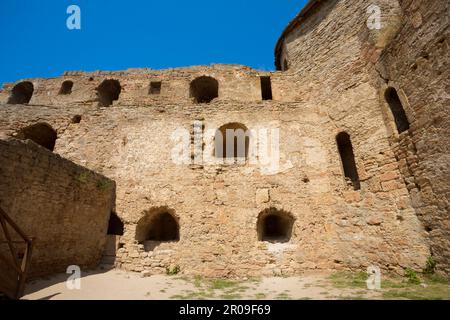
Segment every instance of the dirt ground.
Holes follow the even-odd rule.
[[[113,269],[95,271],[82,274],[80,290],[69,290],[66,285],[69,275],[61,274],[43,279],[32,281],[27,285],[26,294],[22,299],[33,300],[166,300],[172,299],[183,300],[222,299],[231,300],[235,299],[268,300],[326,300],[379,299],[450,299],[450,284],[436,283],[410,285],[402,279],[384,281],[385,287],[380,290],[368,290],[365,283],[360,274],[338,273],[334,274],[324,273],[305,274],[299,277],[250,279],[243,281],[237,281],[218,279],[189,278],[177,275],[173,276],[155,276],[143,278],[138,274]]]

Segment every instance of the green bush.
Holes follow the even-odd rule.
[[[424,274],[431,275],[435,274],[436,266],[436,262],[433,257],[430,257],[427,259],[426,266],[423,271]]]
[[[166,268],[166,274],[170,276],[173,276],[179,274],[180,270],[181,272],[180,266],[176,265],[177,266],[171,266]]]
[[[408,268],[406,269],[405,270],[405,276],[407,279],[409,283],[414,284],[420,284],[421,282],[417,274],[413,269],[409,268]]]

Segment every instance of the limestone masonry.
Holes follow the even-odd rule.
[[[364,269],[375,264],[385,270],[400,271],[405,268],[421,270],[432,256],[440,273],[450,273],[450,135],[449,1],[441,0],[419,1],[415,0],[316,0],[309,3],[287,27],[275,48],[276,72],[260,71],[238,65],[213,65],[162,70],[132,69],[121,72],[66,72],[61,78],[29,79],[5,85],[0,93],[0,206],[31,236],[36,237],[36,251],[32,265],[33,274],[38,275],[60,271],[69,265],[94,266],[100,262],[113,263],[116,267],[149,275],[169,272],[216,277],[291,275],[314,269]],[[250,162],[251,145],[262,149],[263,143],[252,134],[243,138],[245,150],[218,156],[217,150],[227,141],[218,141],[218,133],[227,129],[260,132],[264,129],[279,130],[279,165],[275,171],[262,161]],[[174,132],[188,132],[189,162],[174,162]],[[369,4],[381,8],[381,30],[370,29],[367,24]],[[218,158],[230,160],[223,163],[210,161]]]

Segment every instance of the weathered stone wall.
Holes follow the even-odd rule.
[[[167,267],[179,265],[183,273],[213,276],[227,276],[293,274],[309,269],[361,268],[375,263],[385,268],[421,267],[429,254],[423,231],[413,211],[408,194],[382,124],[381,113],[371,106],[378,103],[378,95],[366,84],[347,90],[336,100],[307,101],[312,96],[309,91],[297,91],[296,78],[283,73],[272,74],[274,95],[282,96],[277,87],[287,92],[295,92],[291,102],[277,101],[262,101],[242,102],[220,98],[209,104],[196,105],[189,101],[149,103],[119,100],[113,107],[99,108],[87,101],[84,106],[78,103],[48,107],[29,105],[1,106],[1,133],[10,135],[34,121],[45,121],[59,131],[55,152],[79,164],[106,175],[117,182],[116,212],[125,222],[125,234],[120,240],[117,263],[120,267],[135,271],[164,272]],[[268,175],[262,166],[177,165],[170,159],[174,144],[170,136],[179,128],[191,130],[194,120],[203,120],[207,131],[216,129],[227,123],[240,122],[250,129],[267,128],[280,128],[281,173]],[[147,252],[136,240],[136,225],[146,212],[167,207],[179,219],[181,241],[163,244]],[[259,213],[271,207],[290,212],[295,219],[292,238],[288,243],[274,244],[258,241],[257,220]],[[351,135],[362,186],[361,191],[355,191],[345,182],[335,138],[340,131],[347,131]],[[230,78],[228,85],[241,95],[246,94],[246,87]],[[213,140],[210,135],[206,140],[206,153],[210,153]],[[81,123],[70,123],[74,114],[81,114]],[[378,120],[363,126],[367,118]],[[365,114],[363,118],[357,118],[357,111]],[[188,90],[184,83],[178,90]],[[148,80],[134,79],[140,84]]]
[[[450,2],[435,0],[427,1],[400,1],[403,16],[402,21],[403,26],[397,36],[384,51],[377,65],[378,71],[384,79],[381,83],[381,97],[387,87],[394,87],[399,95],[411,126],[409,131],[398,135],[391,115],[385,102],[382,103],[386,116],[386,124],[391,132],[391,142],[412,198],[417,214],[428,232],[431,242],[431,249],[440,271],[450,273],[450,120],[449,110],[450,102],[450,61],[449,46]]]
[[[330,0],[326,1],[310,1],[310,5],[291,22],[277,46],[277,66],[282,69],[284,60],[288,61],[289,68],[288,72],[303,80],[318,79],[323,82],[312,91],[334,98],[357,83],[365,83],[372,87],[370,91],[379,95],[379,103],[374,102],[370,106],[372,114],[378,113],[377,117],[365,117],[368,110],[355,110],[354,116],[359,119],[364,118],[365,122],[355,123],[351,126],[367,125],[369,121],[380,124],[382,119],[393,151],[410,194],[415,209],[429,236],[433,256],[438,263],[438,270],[449,273],[449,178],[449,122],[448,118],[449,64],[448,43],[449,3],[444,1],[387,1],[381,0],[370,2],[357,0],[351,1]],[[388,87],[396,88],[411,126],[409,131],[399,135],[384,95]],[[369,5],[377,5],[381,10],[381,30],[371,30],[366,26],[371,13],[366,11]],[[350,118],[341,114],[345,123]]]
[[[29,237],[35,238],[30,274],[32,276],[38,276],[50,274],[57,272],[64,272],[69,265],[78,265],[84,268],[96,266],[100,261],[104,248],[109,217],[113,206],[115,185],[112,181],[100,175],[79,166],[58,156],[30,141],[24,142],[12,139],[10,141],[0,140],[0,204],[2,208],[18,225]],[[0,249],[5,256],[10,256],[5,244]],[[0,266],[0,273],[2,268],[7,266],[3,262]],[[2,233],[0,241],[5,240]]]
[[[433,251],[445,252],[448,248],[444,212],[448,210],[447,151],[427,143],[433,129],[423,131],[423,145],[398,144],[382,96],[384,89],[379,76],[387,77],[384,69],[375,65],[383,51],[406,32],[409,39],[417,39],[409,27],[402,28],[401,9],[408,6],[408,2],[379,1],[385,26],[378,32],[367,28],[367,2],[361,0],[341,1],[320,1],[304,13],[304,17],[284,34],[277,52],[278,63],[287,57],[289,68],[287,72],[259,72],[246,67],[219,65],[155,71],[148,70],[102,73],[68,73],[60,79],[31,79],[37,91],[28,105],[1,105],[0,110],[0,135],[12,136],[26,125],[45,121],[58,131],[55,153],[117,181],[116,211],[125,224],[125,232],[119,243],[117,265],[128,270],[156,273],[178,264],[183,273],[219,276],[293,274],[309,269],[364,268],[374,263],[385,269],[399,270],[408,267],[421,270],[430,255],[428,233],[423,224],[426,211],[416,214],[417,209],[433,211],[426,216],[437,219]],[[223,165],[178,165],[171,160],[173,132],[181,128],[191,131],[194,120],[203,120],[207,132],[213,132],[224,124],[238,122],[250,129],[276,128],[280,130],[281,172],[271,175],[260,165],[227,166]],[[137,223],[148,213],[156,210],[167,210],[175,215],[180,227],[180,241],[162,244],[150,250],[136,240]],[[290,242],[275,244],[258,240],[257,219],[260,212],[272,207],[289,212],[295,219]],[[350,134],[361,186],[356,192],[345,180],[335,137],[341,132]],[[189,82],[200,76],[211,76],[219,81],[219,97],[210,104],[194,104],[189,95]],[[119,99],[109,108],[98,108],[96,89],[104,79],[118,79],[123,87]],[[383,55],[380,66],[393,65],[399,73],[389,77],[413,89],[421,85],[404,79],[399,58],[411,43],[407,40],[391,57]],[[436,77],[442,82],[429,96],[440,115],[445,109],[445,91],[448,86],[444,71]],[[271,76],[274,100],[262,101],[260,76]],[[426,179],[436,179],[436,186],[422,188],[421,197],[427,197],[433,189],[433,200],[427,204],[417,196],[416,186],[425,183],[420,172],[426,172]],[[74,80],[72,95],[59,96],[58,91],[64,79]],[[433,137],[445,136],[447,115],[441,114],[435,124],[442,125]],[[152,95],[148,92],[150,81],[162,81],[161,95]],[[212,152],[213,136],[209,135],[205,142],[205,155]],[[7,101],[11,85],[0,91],[0,101]],[[418,128],[430,128],[428,110]],[[446,54],[436,52],[436,63],[448,72],[441,60]],[[423,153],[423,158],[414,151],[419,148],[432,150]],[[426,110],[425,103],[419,103],[417,108]],[[71,120],[79,114],[81,122]],[[423,5],[425,12],[434,6]]]
[[[219,100],[234,100],[244,102],[257,101],[261,100],[261,93],[260,76],[272,76],[270,72],[257,71],[244,66],[234,65],[214,65],[186,68],[181,68],[164,70],[134,69],[122,72],[66,72],[62,78],[40,79],[24,79],[33,83],[34,92],[29,105],[41,105],[80,104],[84,105],[88,104],[97,105],[97,89],[103,80],[110,79],[115,79],[119,81],[122,88],[119,100],[113,103],[131,104],[146,104],[163,105],[190,102],[191,100],[189,87],[191,82],[198,77],[207,76],[215,78],[219,83]],[[295,90],[286,90],[282,73],[279,77],[272,78],[273,84],[274,100],[289,101],[299,99],[298,94]],[[7,103],[12,89],[16,83],[8,83],[0,91],[0,103]],[[63,82],[68,80],[74,83],[71,94],[67,95],[59,94]],[[150,82],[162,82],[160,94],[149,94]]]

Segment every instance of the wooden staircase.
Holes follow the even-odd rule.
[[[11,299],[20,299],[24,293],[26,278],[30,267],[33,244],[33,239],[28,237],[14,222],[0,206],[0,293],[2,293]]]

